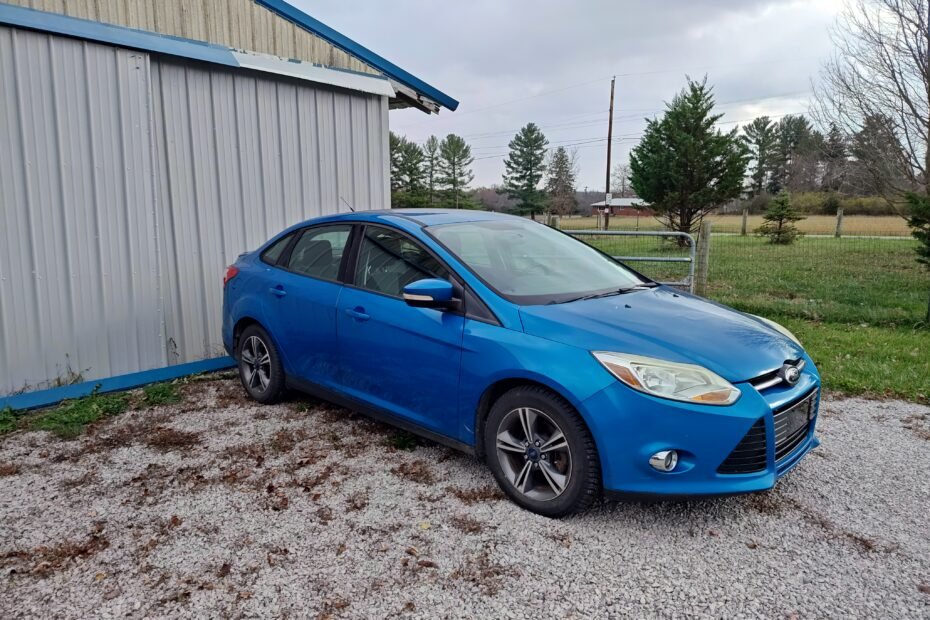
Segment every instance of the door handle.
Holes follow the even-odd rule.
[[[274,295],[278,297],[283,297],[287,294],[283,287],[279,286],[269,288],[269,291]]]
[[[345,312],[346,314],[356,320],[361,321],[366,321],[370,319],[370,315],[364,312],[364,308],[360,307],[357,307],[353,309],[346,309]]]

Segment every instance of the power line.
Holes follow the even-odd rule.
[[[715,103],[715,107],[720,107],[751,102],[757,102],[793,96],[810,94],[811,90],[805,90],[762,96]],[[598,115],[602,118],[591,120],[556,124],[540,125],[540,129],[551,129],[561,127],[594,125],[606,122],[607,112],[601,111],[577,116],[585,116]],[[515,133],[522,128],[511,129],[474,134],[465,134],[460,137],[475,139]],[[616,120],[642,120],[641,113],[632,113],[613,117]],[[663,112],[666,108],[647,108],[624,110],[628,112]]]
[[[473,114],[540,97],[546,95],[596,83],[611,77],[635,77],[671,73],[688,72],[688,69],[675,68],[650,71],[619,73],[610,74],[585,81],[544,90],[534,94],[521,97],[471,110],[458,111],[454,117],[445,117],[449,120],[455,120],[469,114]],[[783,59],[768,61],[748,61],[698,69],[693,68],[689,71],[706,72],[711,70],[730,67],[760,65],[781,64],[788,62],[794,62],[813,59],[818,57],[798,57],[791,59]],[[432,121],[425,120],[417,123],[413,123],[398,127],[400,129],[407,127],[419,126]]]
[[[577,146],[579,149],[600,146],[608,140],[604,137],[579,138],[569,140],[550,144],[546,151],[550,151],[560,147],[568,147]],[[620,143],[635,140],[644,136],[643,132],[632,134],[628,134],[613,139],[613,143]],[[493,155],[483,155],[479,157],[475,157],[474,161],[507,157],[510,151]],[[750,122],[755,119],[735,119],[737,120],[721,121],[715,124],[720,125]],[[778,118],[799,112],[789,112],[776,115],[767,115],[771,118]],[[494,147],[477,147],[480,148],[508,148],[510,145],[501,145]]]

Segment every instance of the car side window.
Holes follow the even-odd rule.
[[[276,265],[280,257],[291,241],[296,233],[292,233],[283,237],[272,245],[261,254],[262,261],[271,265]]]
[[[304,230],[294,246],[288,259],[287,268],[295,273],[330,280],[337,280],[339,275],[339,268],[347,243],[351,229],[351,225],[331,225],[311,228]]]
[[[361,288],[393,296],[401,297],[405,286],[415,281],[427,278],[449,279],[449,272],[423,247],[402,233],[385,228],[369,226],[361,243],[353,282]]]

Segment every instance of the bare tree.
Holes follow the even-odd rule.
[[[631,169],[629,164],[620,162],[615,166],[612,173],[611,184],[612,192],[616,197],[625,198],[635,198],[636,195],[630,183]]]
[[[930,28],[930,0],[851,0],[833,30],[833,39],[837,49],[834,57],[824,67],[816,94],[815,115],[822,126],[826,127],[833,123],[847,136],[858,136],[866,128],[874,133],[877,124],[887,139],[882,141],[882,148],[862,148],[854,153],[861,171],[872,178],[872,183],[889,202],[898,203],[905,192],[916,191],[930,195],[930,151]]]

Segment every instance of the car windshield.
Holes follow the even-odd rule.
[[[565,302],[588,296],[622,291],[648,282],[617,262],[584,243],[542,224],[516,218],[437,225],[427,229],[430,234],[458,258],[473,272],[498,293],[516,303],[527,305]]]

